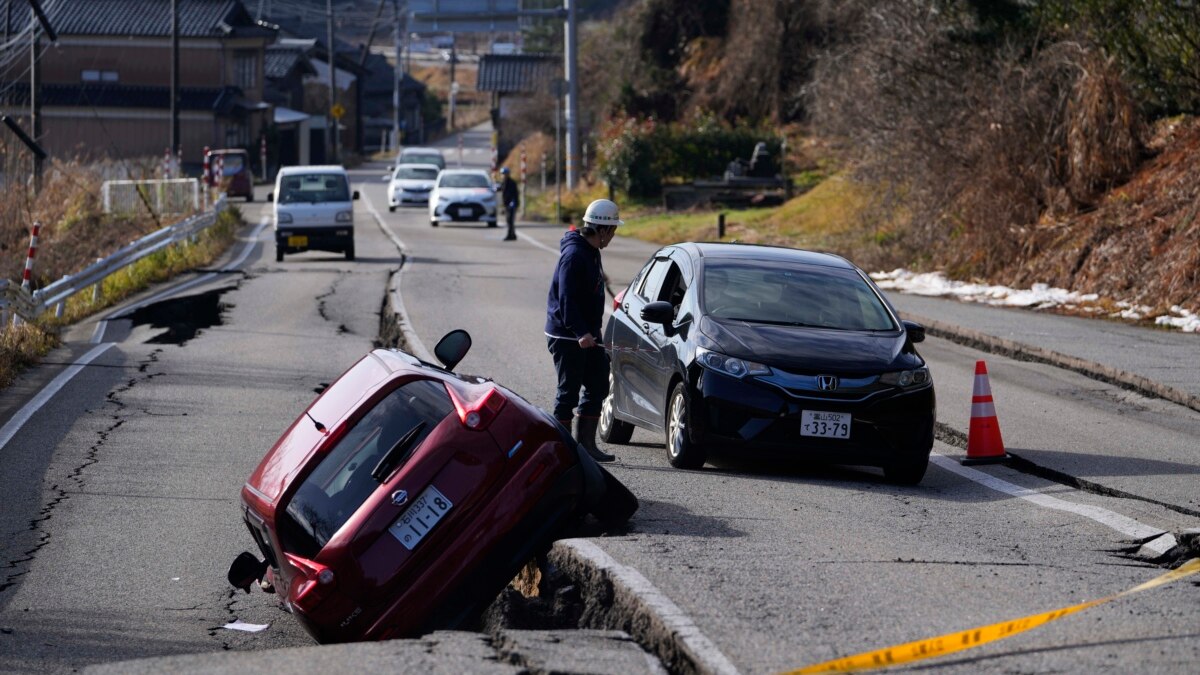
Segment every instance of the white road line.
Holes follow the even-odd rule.
[[[737,668],[700,630],[684,612],[634,568],[619,563],[588,539],[569,539],[558,542],[574,550],[577,555],[588,560],[595,566],[604,570],[639,598],[681,642],[685,644],[700,661],[699,671],[732,675],[738,673]]]
[[[618,579],[647,606],[704,661],[711,673],[737,674],[737,670],[733,665],[678,607],[634,568],[617,564],[606,552],[587,540],[576,539],[560,542],[571,547],[582,557],[607,570]],[[400,277],[408,266],[403,264],[394,285],[397,290],[391,294],[394,310],[404,318],[401,325],[409,350],[424,361],[435,362],[418,336],[408,324],[400,290]],[[402,252],[406,249],[401,240],[390,231],[364,191],[360,194],[366,206],[382,230]],[[528,237],[524,237],[542,248],[546,247]]]
[[[550,247],[538,241],[532,237],[518,231],[517,236],[522,239],[539,248],[548,252],[557,257],[560,255],[560,251]]]
[[[962,465],[956,460],[936,452],[931,454],[930,461],[942,468],[997,491],[1026,500],[1043,507],[1073,513],[1093,520],[1113,529],[1132,540],[1145,540],[1154,537],[1160,538],[1147,544],[1147,548],[1160,554],[1164,553],[1175,545],[1174,537],[1161,537],[1166,531],[1139,522],[1133,519],[1101,507],[1073,503],[1032,490],[1001,479],[979,470]]]
[[[429,363],[437,363],[436,358],[427,349],[409,323],[407,311],[404,305],[402,295],[400,291],[402,276],[410,265],[403,263],[395,276],[392,285],[395,290],[390,293],[394,311],[401,317],[400,327],[409,351],[418,358]],[[360,193],[361,199],[381,230],[393,243],[403,256],[407,248],[403,243],[385,224],[381,216],[372,203],[364,188]]]
[[[147,298],[125,307],[115,313],[110,315],[98,323],[90,342],[96,344],[102,341],[109,320],[123,318],[137,310],[171,295],[176,294],[216,278],[218,274],[214,272],[209,272],[182,284],[168,288]],[[250,238],[244,241],[246,245],[236,259],[235,258],[225,269],[237,269],[247,258],[257,243],[262,231],[270,224],[270,216],[263,216]]]
[[[16,413],[0,430],[0,449],[4,448],[31,417],[42,407],[77,374],[92,361],[112,347],[115,343],[105,343],[93,348],[74,363],[58,375],[31,400]]]

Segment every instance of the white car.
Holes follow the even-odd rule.
[[[427,204],[440,169],[435,165],[429,164],[401,164],[395,168],[388,177],[390,181],[388,191],[389,211],[394,212],[398,206],[411,203],[418,204]]]
[[[473,169],[448,169],[440,171],[429,201],[429,212],[432,227],[437,227],[440,222],[485,222],[489,228],[497,226],[497,207],[496,188],[486,171]]]
[[[278,172],[274,190],[267,195],[267,202],[273,202],[274,224],[277,262],[281,262],[286,254],[315,250],[344,253],[346,260],[355,260],[353,201],[360,199],[359,191],[351,191],[348,173],[342,166],[329,165],[325,166],[290,166],[281,168]]]

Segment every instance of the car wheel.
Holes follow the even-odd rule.
[[[704,448],[692,441],[689,436],[690,417],[686,385],[681,381],[673,391],[669,400],[666,429],[666,445],[671,465],[683,469],[697,469],[703,466],[706,458]]]
[[[610,394],[603,401],[598,428],[600,439],[607,443],[618,444],[625,444],[630,441],[634,428],[632,424],[616,419],[614,411],[615,381],[610,372],[609,381]]]
[[[275,256],[277,262],[282,262],[284,258],[284,252],[282,247],[276,247]]]
[[[389,205],[389,212],[390,212],[394,213],[396,209],[396,206],[392,205]]]
[[[347,261],[351,261],[355,260],[355,250],[353,244],[345,250],[345,258]]]
[[[590,511],[605,527],[615,527],[625,524],[637,510],[639,506],[637,498],[630,490],[603,467],[598,467],[603,475],[605,484],[605,493]]]
[[[433,227],[437,227],[439,226],[439,222],[436,220],[431,220],[431,226]]]
[[[487,222],[487,227],[497,227],[498,223],[494,221],[491,221]]]
[[[905,456],[897,459],[883,467],[885,478],[891,482],[904,485],[916,485],[921,481],[926,472],[929,461],[929,453],[925,452],[914,456]]]
[[[249,203],[254,201],[254,195],[252,192],[246,195],[246,202]]]

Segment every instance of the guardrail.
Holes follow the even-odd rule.
[[[213,205],[212,209],[145,236],[131,243],[73,275],[69,275],[31,293],[27,290],[6,280],[0,280],[0,321],[6,325],[10,312],[27,321],[32,321],[52,307],[56,307],[56,316],[62,316],[63,304],[71,296],[90,287],[98,291],[100,282],[113,273],[165,247],[196,235],[203,230],[215,224],[217,216],[227,205],[227,199],[223,194]]]

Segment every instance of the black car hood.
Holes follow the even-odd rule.
[[[718,321],[706,316],[700,320],[700,331],[711,341],[711,345],[699,344],[725,354],[797,372],[818,371],[824,373],[859,373],[912,368],[925,364],[914,351],[904,351],[906,338],[903,332],[872,332],[755,324],[733,321]]]

